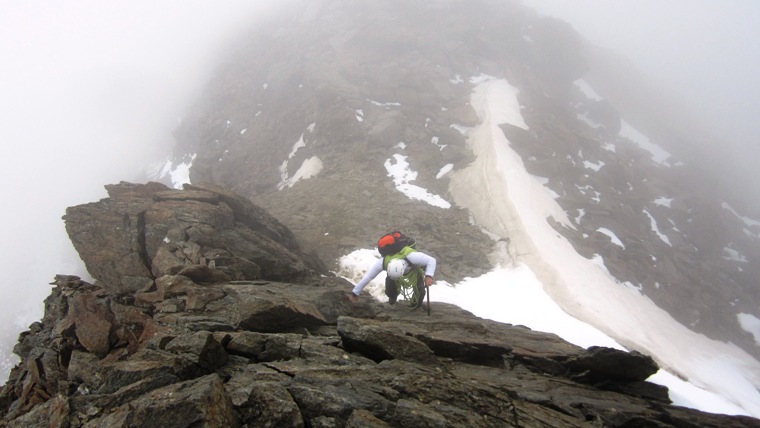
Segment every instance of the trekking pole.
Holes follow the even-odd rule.
[[[430,303],[430,287],[426,285],[427,305],[427,314],[429,317],[431,312]]]

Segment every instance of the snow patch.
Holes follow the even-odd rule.
[[[726,246],[723,250],[723,258],[727,260],[737,262],[744,263],[748,263],[748,259],[743,255],[734,249]]]
[[[760,319],[751,314],[743,313],[737,314],[737,319],[741,327],[746,331],[752,334],[754,338],[756,345],[760,346]]]
[[[509,84],[506,80],[496,78],[485,74],[481,74],[470,79],[470,82],[477,85],[488,84],[499,89],[497,90],[484,92],[483,96],[486,98],[486,102],[498,105],[498,108],[492,110],[489,112],[495,116],[490,118],[493,123],[509,124],[529,131],[529,128],[522,117],[521,108],[517,96],[519,92],[518,88]]]
[[[306,146],[304,139],[304,134],[301,134],[300,138],[299,139],[293,146],[288,156],[288,160],[292,159],[295,155],[297,151],[301,148]]]
[[[731,212],[735,216],[744,222],[744,224],[748,227],[744,229],[744,232],[747,236],[755,238],[760,238],[760,221],[755,220],[748,217],[743,216],[737,213],[731,206],[724,202],[721,207]]]
[[[603,99],[584,79],[578,79],[572,83],[589,99],[596,101],[600,101]]]
[[[624,120],[621,120],[621,129],[618,135],[630,140],[646,151],[650,153],[653,161],[665,166],[671,166],[667,159],[672,155],[654,143],[647,137],[634,128]]]
[[[447,164],[441,168],[436,176],[436,180],[441,178],[453,169],[453,164],[449,163],[450,164]]]
[[[369,99],[367,99],[371,104],[388,109],[391,107],[394,107],[401,106],[401,104],[397,102],[381,102]]]
[[[592,128],[597,129],[602,127],[603,125],[589,118],[586,113],[577,113],[576,115],[579,120],[585,123],[591,127]]]
[[[656,233],[661,240],[667,244],[672,247],[672,245],[668,237],[659,230],[657,223],[653,216],[646,210],[643,210],[643,213],[647,215],[649,217],[650,221],[651,230]]]
[[[176,189],[182,189],[184,184],[191,184],[190,177],[190,169],[194,160],[195,160],[198,154],[194,153],[191,155],[187,155],[182,158],[186,159],[189,157],[188,161],[183,162],[172,168],[173,165],[171,161],[167,161],[162,170],[158,178],[163,178],[168,174],[172,183],[172,187]]]
[[[463,125],[455,124],[453,124],[449,126],[449,127],[457,131],[461,134],[466,136],[470,128]]]
[[[293,146],[287,158],[280,167],[281,181],[277,186],[279,191],[287,187],[291,187],[300,180],[310,178],[319,174],[323,167],[323,163],[317,156],[313,156],[303,161],[297,172],[290,177],[289,170],[289,162],[296,154],[300,148],[306,147],[306,143],[304,139],[304,134],[302,133],[299,139]],[[310,133],[314,131],[316,124],[312,122],[306,129]]]
[[[289,178],[285,176],[282,182],[278,184],[278,190],[282,190],[286,187],[291,187],[299,181],[303,179],[307,179],[315,176],[319,174],[323,167],[323,162],[316,156],[314,156],[305,160],[293,176]]]
[[[379,252],[375,249],[359,249],[343,256],[339,260],[339,269],[336,274],[355,284],[360,281],[373,264],[380,258]],[[384,302],[389,299],[384,295],[386,274],[384,270],[370,282],[369,282],[365,289],[378,300]]]
[[[387,159],[384,164],[389,176],[393,177],[394,183],[397,189],[411,199],[420,200],[434,206],[445,209],[451,208],[451,204],[440,196],[431,193],[421,187],[409,183],[416,180],[418,174],[410,169],[407,161],[407,157],[399,154],[394,154],[395,164],[391,159]]]
[[[463,80],[461,75],[460,74],[456,74],[454,77],[454,78],[448,80],[453,84],[457,84],[464,83],[464,80]]]
[[[607,236],[611,239],[612,243],[622,248],[622,249],[626,249],[622,241],[618,238],[616,234],[609,229],[605,228],[598,228],[597,231]]]
[[[431,138],[431,143],[438,147],[441,152],[446,146],[447,148],[447,145],[439,143],[439,137],[435,136]]]
[[[597,172],[601,169],[601,167],[605,165],[605,163],[601,161],[597,162],[599,163],[594,163],[590,161],[584,161],[583,163],[585,168],[587,169],[591,169]]]
[[[586,212],[585,213],[585,209],[581,208],[578,209],[578,215],[574,220],[576,224],[580,225],[580,222],[581,220],[584,216]]]

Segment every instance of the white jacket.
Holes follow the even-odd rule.
[[[436,269],[436,259],[433,257],[419,251],[415,251],[407,255],[406,259],[412,264],[416,266],[425,266],[425,275],[433,277]],[[360,295],[365,286],[376,277],[379,273],[383,271],[383,257],[382,257],[376,261],[365,275],[356,285],[353,290],[354,295]]]

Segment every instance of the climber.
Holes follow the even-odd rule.
[[[385,235],[378,242],[378,250],[382,257],[376,261],[365,275],[353,289],[349,296],[350,301],[357,301],[364,287],[382,271],[386,269],[385,293],[388,297],[391,305],[396,303],[400,291],[415,290],[404,295],[410,300],[410,305],[414,308],[420,307],[426,294],[426,288],[433,285],[436,265],[436,258],[416,250],[414,240],[396,231]]]

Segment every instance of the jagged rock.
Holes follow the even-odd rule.
[[[63,323],[73,325],[76,336],[80,344],[90,352],[101,357],[106,355],[111,348],[111,335],[113,327],[114,317],[107,304],[104,300],[91,293],[82,293],[69,300],[69,317]]]
[[[282,384],[271,382],[254,382],[250,394],[245,402],[240,405],[241,421],[252,426],[271,427],[304,427],[304,421],[299,407],[290,392]]]
[[[213,284],[202,286],[224,294],[224,298],[209,304],[205,314],[150,312],[139,299],[77,280],[56,286],[45,305],[51,311],[21,339],[33,345],[0,392],[0,415],[7,426],[41,426],[51,421],[63,427],[157,424],[161,426],[231,426],[256,424],[262,426],[587,426],[589,419],[606,426],[624,426],[632,424],[721,427],[757,426],[756,419],[710,415],[669,405],[665,394],[652,392],[653,385],[641,380],[657,368],[647,356],[603,348],[583,349],[565,342],[556,336],[480,319],[454,306],[434,303],[430,315],[397,305],[391,307],[367,300],[352,306],[338,296],[350,289],[350,284],[336,280],[300,285],[265,281],[257,284]],[[60,328],[71,319],[72,302],[93,297],[112,310],[112,329],[119,330],[136,323],[143,339],[112,347],[104,357],[87,350],[69,328]],[[226,319],[240,318],[239,309],[265,297],[270,301],[297,302],[323,299],[320,305],[341,316],[328,323],[315,305],[310,310],[321,321],[291,323],[292,311],[270,311],[270,326],[279,320],[288,332],[265,333],[243,330],[226,323],[233,331],[204,331],[198,327],[226,313]]]
[[[287,331],[299,328],[310,328],[317,327],[327,322],[314,305],[307,303],[296,303],[291,301],[279,302],[269,300],[257,299],[249,302],[243,302],[240,308],[242,316],[237,328],[245,330],[264,332],[272,332]]]
[[[293,334],[268,334],[245,331],[238,333],[231,333],[232,338],[226,345],[226,349],[232,354],[243,356],[254,360],[260,362],[283,360],[287,360],[301,356],[300,355],[302,336]]]
[[[368,320],[364,320],[346,317],[338,318],[337,330],[342,339],[345,348],[350,351],[361,353],[378,362],[389,359],[399,359],[413,361],[420,361],[430,364],[435,361],[434,354],[423,342],[400,331],[389,330],[382,324]]]
[[[211,372],[223,366],[227,363],[228,355],[222,346],[209,331],[199,331],[192,334],[185,334],[173,339],[166,344],[164,350],[182,356],[201,368]]]
[[[74,350],[71,355],[67,371],[67,376],[68,380],[93,388],[102,382],[101,374],[100,370],[94,370],[99,364],[99,360],[98,356],[88,352]]]
[[[324,272],[324,267],[317,259],[302,252],[285,227],[261,209],[243,198],[223,189],[210,185],[202,189],[179,191],[154,183],[143,185],[121,183],[107,187],[110,197],[97,202],[68,208],[64,217],[67,232],[91,274],[106,287],[132,292],[147,288],[153,280],[169,275],[182,275],[198,283],[218,282],[233,279],[256,279],[260,278],[302,280],[313,271]]]
[[[151,379],[168,379],[176,381],[187,378],[200,371],[194,367],[192,362],[165,352],[142,350],[129,359],[108,364],[100,364],[100,377],[101,381],[97,386],[98,394],[111,394],[123,388]]]
[[[239,419],[235,416],[229,399],[225,393],[223,383],[215,373],[207,376],[196,379],[170,385],[152,391],[139,398],[113,410],[105,415],[87,422],[83,427],[112,426],[157,426],[167,427],[174,426],[221,427],[236,427],[240,425]]]
[[[572,371],[580,373],[585,377],[589,379],[631,381],[643,381],[658,371],[658,366],[650,356],[634,351],[630,353],[611,348],[597,347],[591,347],[568,362],[567,365]]]
[[[345,428],[383,428],[390,427],[392,426],[382,420],[375,417],[371,412],[364,410],[354,410],[348,420]]]

